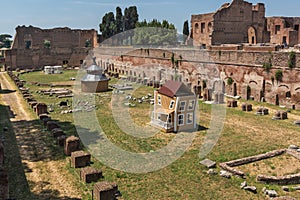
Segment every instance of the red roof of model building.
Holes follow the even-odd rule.
[[[170,80],[163,85],[161,87],[158,91],[158,93],[171,97],[189,96],[194,95],[191,91],[184,83],[176,81]]]

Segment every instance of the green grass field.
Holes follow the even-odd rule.
[[[183,156],[170,165],[158,171],[144,174],[135,174],[127,173],[112,169],[102,164],[94,158],[92,166],[103,170],[104,180],[114,181],[117,182],[124,199],[132,200],[149,199],[232,199],[263,199],[265,198],[261,191],[262,187],[268,187],[275,188],[280,195],[286,195],[279,186],[269,186],[255,181],[256,175],[249,175],[246,180],[249,185],[255,185],[258,189],[258,194],[254,194],[240,189],[239,186],[245,180],[235,177],[229,179],[225,179],[218,176],[210,176],[206,174],[207,169],[199,164],[199,150],[203,142],[206,135],[206,130],[204,129],[197,133],[193,143]],[[283,121],[275,121],[271,119],[273,112],[265,116],[257,116],[254,112],[242,112],[240,107],[238,108],[228,108],[226,112],[226,116],[222,133],[217,143],[211,152],[206,156],[214,161],[221,162],[253,155],[281,148],[286,148],[291,144],[300,145],[300,136],[299,132],[300,128],[293,124],[294,118],[300,119],[300,115],[299,111],[292,111],[293,118]],[[171,133],[159,133],[151,138],[144,139],[136,138],[125,133],[115,124],[110,110],[111,91],[108,91],[107,97],[97,96],[97,117],[108,138],[119,147],[132,152],[145,152],[154,151],[166,145],[174,138],[175,134]],[[66,82],[72,77],[76,77],[76,71],[68,71],[58,75],[46,75],[41,72],[35,72],[21,75],[20,78],[27,81],[27,85],[33,93],[34,97],[39,101],[54,105],[54,112],[50,113],[52,118],[59,121],[68,134],[74,134],[75,130],[73,122],[72,114],[60,114],[62,109],[56,104],[61,100],[54,97],[40,95],[34,91],[47,88],[45,87],[38,87],[28,82],[36,82],[46,83],[57,82]],[[130,108],[131,115],[136,122],[140,124],[145,124],[147,120],[149,106],[146,104],[136,104],[136,107]],[[200,124],[202,127],[209,128],[211,117],[211,105],[204,104],[199,101]],[[154,89],[143,86],[133,94],[137,96],[144,94],[152,93]],[[293,192],[288,194],[300,199],[300,192]],[[275,110],[279,108],[266,104],[263,105]],[[78,170],[69,169],[74,175],[78,175]],[[88,184],[86,189],[91,190],[93,184]],[[271,161],[268,165],[276,168]],[[283,166],[289,164],[287,159],[286,163],[282,163]],[[257,107],[258,103],[252,102]],[[272,171],[276,174],[276,169]],[[300,161],[298,163],[300,167]]]

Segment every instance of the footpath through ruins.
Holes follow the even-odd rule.
[[[67,162],[65,158],[53,150],[53,141],[47,140],[48,134],[30,111],[22,98],[15,85],[10,81],[8,76],[4,72],[0,72],[0,79],[2,91],[8,91],[1,93],[1,102],[7,107],[7,111],[10,119],[0,119],[1,124],[7,123],[12,125],[9,128],[13,130],[6,130],[10,134],[15,136],[16,143],[15,148],[18,148],[18,151],[10,151],[13,145],[7,146],[13,142],[8,140],[15,140],[10,137],[4,138],[4,151],[10,152],[18,152],[11,154],[6,154],[5,162],[10,162],[8,166],[14,166],[17,168],[7,168],[9,176],[9,188],[10,198],[23,199],[81,199],[81,194],[83,193],[76,184],[76,177],[69,173],[66,166]],[[23,167],[16,166],[18,162]],[[13,161],[19,158],[19,161]]]

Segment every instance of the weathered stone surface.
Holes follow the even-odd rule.
[[[51,131],[56,128],[59,128],[59,126],[56,122],[52,121],[48,121],[47,124],[47,130],[50,131]]]
[[[70,156],[72,152],[80,150],[80,140],[79,138],[74,136],[72,136],[68,137],[65,141],[64,147],[64,151],[67,156]]]
[[[34,107],[36,107],[35,111],[38,116],[42,114],[47,114],[48,113],[47,109],[47,105],[44,103],[39,103]]]
[[[276,111],[275,114],[272,119],[279,120],[284,120],[288,118],[287,116],[288,116],[286,111]]]
[[[227,103],[227,107],[234,107],[232,108],[237,107],[237,101],[235,100],[228,100]]]
[[[245,175],[244,172],[241,171],[234,168],[232,167],[234,167],[250,163],[273,157],[283,154],[283,153],[287,151],[284,149],[280,149],[282,150],[277,150],[265,153],[266,154],[261,154],[244,158],[239,159],[230,161],[224,163],[220,163],[219,165],[221,168],[230,172],[233,174],[243,177]]]
[[[92,167],[86,167],[82,168],[80,172],[81,180],[86,183],[96,182],[97,181],[101,178],[103,178],[102,170],[96,169]]]
[[[32,67],[36,68],[47,65],[50,63],[53,65],[62,65],[62,61],[68,61],[69,66],[81,66],[80,60],[84,60],[86,56],[89,49],[97,46],[97,33],[94,29],[88,30],[76,30],[65,27],[66,28],[42,29],[31,26],[28,27],[24,26],[19,26],[15,28],[17,33],[16,35],[14,45],[5,60],[7,66],[10,66],[14,69],[18,68],[22,69]],[[45,38],[51,38],[51,49],[45,49],[43,42]],[[27,50],[26,47],[25,39],[30,42],[31,47]],[[86,41],[90,41],[91,47],[86,48]],[[21,40],[24,42],[16,42]],[[26,50],[26,54],[22,53]]]
[[[90,165],[91,154],[84,151],[73,151],[75,152],[71,152],[71,166],[75,168],[85,167],[89,165]]]
[[[46,126],[47,128],[47,124],[50,120],[51,122],[51,117],[47,118],[43,118],[42,120],[45,127]]]
[[[62,129],[58,128],[54,128],[51,132],[53,137],[55,138],[59,137],[66,134],[64,132]]]
[[[209,159],[205,159],[201,161],[200,160],[200,164],[201,164],[209,168],[213,168],[216,167],[216,162],[213,161]]]
[[[220,176],[223,177],[230,179],[232,175],[231,173],[223,170],[220,171]]]
[[[212,175],[217,175],[219,173],[217,171],[213,169],[209,169],[207,172],[207,174]]]
[[[269,184],[287,185],[296,184],[300,184],[300,173],[291,175],[284,176],[280,176],[278,177],[274,176],[258,175],[257,177],[257,181],[263,182]]]
[[[265,193],[267,195],[270,197],[277,197],[278,195],[278,193],[274,190],[266,190]]]
[[[290,149],[295,150],[299,149],[299,147],[295,145],[291,145],[287,148]]]
[[[98,182],[94,184],[93,195],[94,199],[97,200],[113,200],[115,199],[117,194],[118,194],[118,187],[116,183],[113,183],[104,181],[102,182]]]
[[[58,137],[57,138],[57,144],[62,147],[64,146],[66,139],[67,138],[66,135],[62,135]]]
[[[240,188],[243,189],[247,186],[247,182],[245,181],[241,183]]]
[[[257,107],[257,111],[256,114],[259,115],[268,115],[269,114],[269,110],[268,109],[263,107],[259,107],[258,109]]]
[[[51,117],[45,113],[43,114],[38,115],[40,120],[44,121],[43,120],[43,119]]]
[[[246,186],[242,189],[255,193],[257,193],[257,188],[254,186]]]

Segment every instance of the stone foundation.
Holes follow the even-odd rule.
[[[92,167],[84,167],[86,168],[82,168],[80,172],[81,180],[86,183],[96,182],[97,181],[101,178],[103,178],[103,175],[101,170],[96,169]]]
[[[80,150],[80,140],[79,138],[74,136],[72,136],[68,137],[65,141],[64,147],[64,151],[67,156],[70,156],[72,152]]]
[[[78,168],[82,167],[86,167],[86,166],[90,165],[91,154],[83,151],[75,151],[71,153],[71,167]]]
[[[96,182],[98,183],[94,184],[93,195],[93,199],[96,200],[112,200],[116,199],[116,195],[118,192],[118,187],[116,183],[112,183],[108,182],[104,181],[106,182]]]

